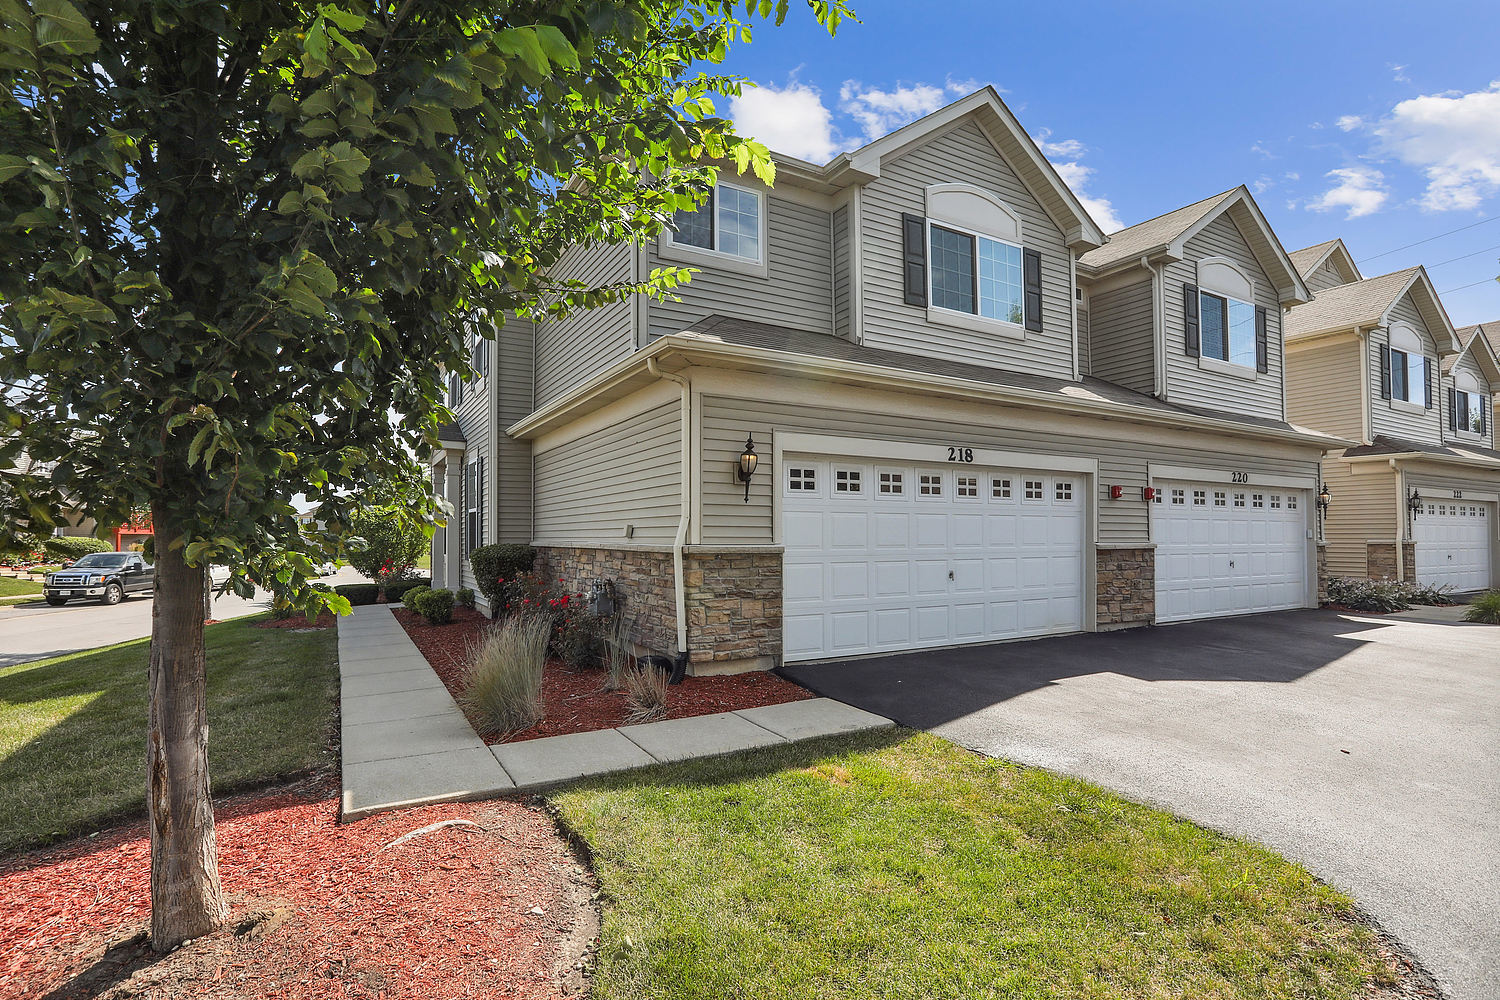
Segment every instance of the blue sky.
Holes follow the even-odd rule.
[[[725,68],[763,84],[728,110],[743,129],[788,152],[821,162],[987,83],[994,85],[1105,228],[1132,224],[1241,183],[1248,184],[1289,251],[1341,235],[1368,277],[1419,263],[1427,265],[1456,326],[1500,319],[1500,188],[1500,3],[1157,3],[1152,5],[851,0],[860,18],[831,39],[797,6],[783,28],[758,27],[752,44],[734,49]]]

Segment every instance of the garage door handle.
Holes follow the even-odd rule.
[[[954,571],[950,569],[948,572],[948,577],[951,581],[955,579]]]

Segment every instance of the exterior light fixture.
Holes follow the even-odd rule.
[[[752,435],[748,435],[744,449],[738,459],[736,471],[738,480],[745,484],[745,502],[748,503],[750,482],[756,468],[758,460]]]
[[[1153,502],[1156,498],[1158,494],[1158,489],[1153,487],[1142,487],[1142,500],[1148,502]]]
[[[1417,489],[1413,489],[1407,501],[1408,512],[1414,517],[1420,513],[1423,503],[1423,499]]]
[[[1113,500],[1119,500],[1123,498],[1124,492],[1124,487],[1119,485],[1110,485],[1110,498]]]
[[[1325,517],[1331,502],[1331,497],[1330,490],[1325,482],[1317,495],[1317,505],[1320,513]]]

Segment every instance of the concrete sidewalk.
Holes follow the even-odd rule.
[[[714,756],[790,742],[890,726],[891,720],[826,697],[725,713],[489,746],[476,734],[446,688],[385,605],[357,607],[339,626],[339,651],[342,686],[343,819],[352,820],[381,811],[440,802],[488,798],[510,793],[532,792],[577,779],[662,763]]]

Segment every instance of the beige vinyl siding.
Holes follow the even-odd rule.
[[[1466,352],[1449,374],[1443,377],[1440,397],[1436,402],[1441,411],[1441,428],[1445,438],[1462,445],[1477,446],[1491,448],[1495,447],[1493,400],[1491,393],[1486,387],[1487,383],[1484,373],[1471,352]],[[1490,401],[1488,420],[1483,437],[1464,433],[1449,432],[1448,389],[1456,387],[1456,378],[1460,372],[1467,373],[1477,380],[1482,392]]]
[[[851,240],[850,227],[851,211],[849,205],[843,205],[833,211],[831,220],[832,232],[832,256],[833,334],[848,339],[855,339],[852,327],[852,293]]]
[[[671,401],[534,455],[535,529],[533,539],[537,544],[659,544],[674,541],[681,510],[681,404]],[[626,525],[634,525],[634,533],[627,539]]]
[[[1235,469],[1316,477],[1317,452],[1299,460],[1261,456],[1253,443],[1204,433],[1169,435],[1175,443],[1165,443],[1161,429],[1120,422],[1096,421],[1097,436],[1041,431],[1020,426],[1028,416],[1022,409],[953,404],[950,417],[911,416],[899,395],[865,394],[857,406],[845,407],[811,402],[829,395],[814,387],[805,389],[806,403],[790,403],[769,392],[751,398],[703,395],[700,462],[702,470],[701,541],[708,544],[772,544],[772,490],[779,485],[772,449],[776,433],[811,433],[934,445],[935,466],[941,449],[956,442],[966,446],[1055,456],[1093,458],[1099,463],[1094,495],[1098,510],[1098,540],[1107,546],[1148,542],[1150,505],[1140,499],[1151,462],[1217,469]],[[749,432],[763,445],[748,505],[742,488],[726,473]],[[1118,501],[1107,499],[1109,485],[1123,485],[1126,497]]]
[[[649,268],[676,266],[699,268],[691,280],[674,290],[679,302],[649,302],[649,331],[651,338],[682,331],[703,317],[714,314],[752,320],[804,331],[832,333],[832,261],[830,213],[768,193],[762,193],[769,206],[767,221],[768,271],[765,277],[728,269],[719,269],[696,260],[689,264],[662,256],[654,244],[648,255]]]
[[[632,314],[633,304],[627,300],[588,310],[579,310],[560,321],[538,323],[536,331],[534,406],[542,407],[592,375],[633,351]],[[584,281],[594,288],[631,279],[634,248],[627,244],[593,244],[575,246],[568,251],[551,273],[555,279]]]
[[[1167,398],[1173,402],[1274,419],[1282,418],[1281,306],[1273,285],[1250,250],[1248,243],[1227,212],[1218,216],[1186,244],[1186,259],[1166,266],[1165,317],[1167,368]],[[1268,370],[1253,381],[1199,367],[1199,359],[1187,356],[1184,350],[1184,284],[1197,284],[1196,262],[1211,255],[1229,258],[1248,275],[1254,284],[1255,304],[1267,310]]]
[[[1138,282],[1090,296],[1090,332],[1091,374],[1098,377],[1146,394],[1154,393],[1155,368],[1153,354],[1153,306],[1152,283],[1148,276]]]
[[[1440,444],[1443,437],[1443,418],[1435,398],[1433,408],[1417,413],[1381,397],[1380,349],[1389,343],[1388,330],[1377,327],[1368,338],[1368,374],[1371,386],[1371,433],[1376,436],[1385,435],[1425,444]],[[1423,353],[1436,365],[1437,353],[1434,340],[1408,293],[1390,311],[1389,322],[1404,322],[1420,335]]]
[[[504,429],[528,415],[532,411],[533,331],[530,321],[513,318],[498,330],[492,373],[497,417],[494,456],[489,462],[491,480],[489,515],[493,515],[494,528],[489,541],[525,544],[531,539],[531,459],[530,442],[513,438],[504,433]]]
[[[1087,376],[1093,374],[1092,370],[1090,316],[1089,309],[1081,306],[1077,310],[1079,334],[1079,354],[1080,374]]]
[[[1324,526],[1328,574],[1365,579],[1368,575],[1367,544],[1372,541],[1394,542],[1396,531],[1396,479],[1394,471],[1387,466],[1374,463],[1360,463],[1361,472],[1354,473],[1350,464],[1332,457],[1323,462],[1323,480],[1330,490],[1330,507]]]
[[[1454,490],[1463,491],[1467,497],[1472,493],[1492,493],[1500,491],[1500,471],[1489,472],[1469,467],[1454,466],[1450,468],[1437,467],[1430,463],[1404,467],[1407,489],[1416,488],[1427,499],[1444,502],[1451,501]]]
[[[1331,259],[1325,262],[1304,278],[1305,284],[1315,294],[1320,291],[1339,286],[1347,283],[1334,265]]]
[[[488,377],[480,377],[464,385],[462,398],[455,410],[455,422],[464,436],[466,445],[461,461],[464,467],[460,482],[460,491],[467,485],[467,467],[483,457],[485,464],[485,481],[482,487],[482,537],[472,540],[464,538],[460,548],[462,562],[460,586],[474,588],[474,579],[467,554],[478,546],[494,539],[495,526],[491,516],[493,508],[495,417],[491,402],[495,379],[496,344],[486,340],[482,346],[489,353],[490,373]],[[457,510],[448,530],[462,533],[467,530],[468,497],[455,498]]]
[[[1288,419],[1294,424],[1357,441],[1362,438],[1363,430],[1359,339],[1350,339],[1288,351],[1287,381]]]
[[[881,165],[881,176],[862,189],[862,342],[866,345],[1062,378],[1072,378],[1072,353],[1070,252],[1061,232],[975,123],[969,121]],[[1043,287],[1043,331],[1026,333],[1023,340],[927,322],[925,309],[904,304],[902,213],[925,215],[925,187],[935,183],[968,182],[992,192],[1021,217],[1024,246],[1041,252]]]

